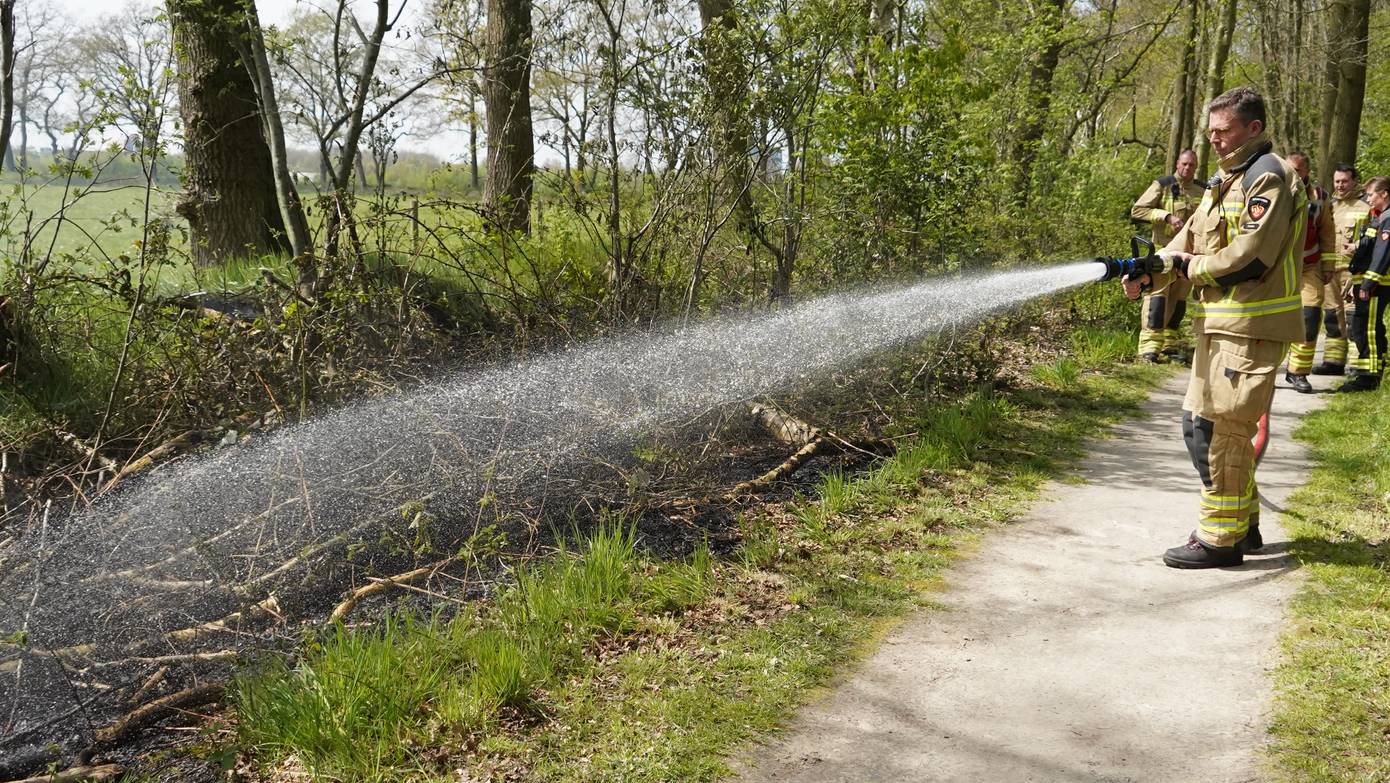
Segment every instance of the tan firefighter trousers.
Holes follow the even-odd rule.
[[[1275,386],[1275,370],[1283,360],[1287,343],[1218,334],[1198,335],[1190,382],[1183,406],[1184,436],[1189,453],[1202,481],[1201,508],[1197,536],[1203,543],[1216,547],[1232,547],[1246,536],[1252,516],[1257,516],[1259,499],[1255,478],[1255,454],[1252,439],[1256,433],[1260,417],[1270,410]]]

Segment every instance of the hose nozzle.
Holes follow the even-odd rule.
[[[1147,274],[1152,275],[1171,271],[1173,267],[1172,260],[1155,254],[1155,246],[1151,241],[1135,235],[1131,240],[1132,257],[1123,258],[1099,257],[1093,260],[1105,266],[1105,273],[1101,281],[1117,279],[1127,276],[1138,277]]]

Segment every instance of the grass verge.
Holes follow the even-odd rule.
[[[712,781],[728,772],[727,756],[780,724],[845,662],[860,657],[899,617],[929,603],[948,563],[983,530],[1018,517],[1043,481],[1060,475],[1082,452],[1084,439],[1139,410],[1139,404],[1167,369],[1133,365],[1097,373],[1129,339],[1099,331],[1077,338],[1083,350],[1010,392],[979,391],[913,412],[898,454],[856,475],[830,474],[813,494],[742,518],[743,546],[729,559],[665,563],[646,560],[619,527],[533,571],[526,571],[491,604],[450,620],[395,620],[368,631],[336,631],[315,643],[295,668],[280,663],[242,678],[236,690],[238,737],[268,780],[304,774],[337,780],[458,780],[457,769],[487,780]]]
[[[1310,446],[1315,467],[1308,483],[1291,495],[1283,522],[1290,532],[1292,553],[1307,579],[1290,608],[1290,626],[1283,639],[1284,656],[1276,672],[1277,702],[1272,726],[1274,763],[1280,780],[1343,783],[1390,780],[1390,543],[1390,433],[1390,387],[1375,393],[1336,396],[1325,408],[1306,417],[1295,436]]]

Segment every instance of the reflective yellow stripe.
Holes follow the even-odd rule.
[[[1201,506],[1212,509],[1243,509],[1255,503],[1257,494],[1252,490],[1244,496],[1221,496],[1211,495],[1205,492],[1201,492]]]
[[[1372,295],[1367,303],[1366,325],[1367,333],[1367,349],[1368,353],[1366,370],[1372,374],[1379,375],[1383,369],[1384,358],[1379,354],[1378,339],[1379,341],[1378,329],[1380,298]]]
[[[1244,303],[1225,300],[1218,303],[1210,304],[1196,303],[1195,317],[1218,315],[1263,316],[1301,309],[1301,298],[1297,296],[1292,296],[1258,302]]]
[[[1225,529],[1234,530],[1245,527],[1247,523],[1242,519],[1236,518],[1228,521],[1224,518],[1216,517],[1206,517],[1201,520],[1200,527],[1204,529],[1214,529],[1221,530]]]
[[[1369,270],[1364,273],[1364,278],[1372,281],[1379,282],[1384,279],[1382,274]]]

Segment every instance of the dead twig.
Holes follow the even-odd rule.
[[[820,428],[784,413],[762,405],[750,404],[749,411],[768,432],[781,442],[802,446],[779,465],[757,477],[740,483],[724,495],[728,499],[758,491],[792,474],[813,457],[827,451],[855,451],[873,457],[892,447],[891,442],[880,439],[861,441],[850,441],[831,431]]]
[[[123,480],[134,474],[147,469],[163,459],[194,447],[216,434],[217,428],[207,430],[190,430],[176,436],[122,467],[112,467],[113,477],[102,486],[100,492],[108,492]],[[253,411],[242,414],[232,421],[232,427],[243,427],[255,422],[261,415]]]

